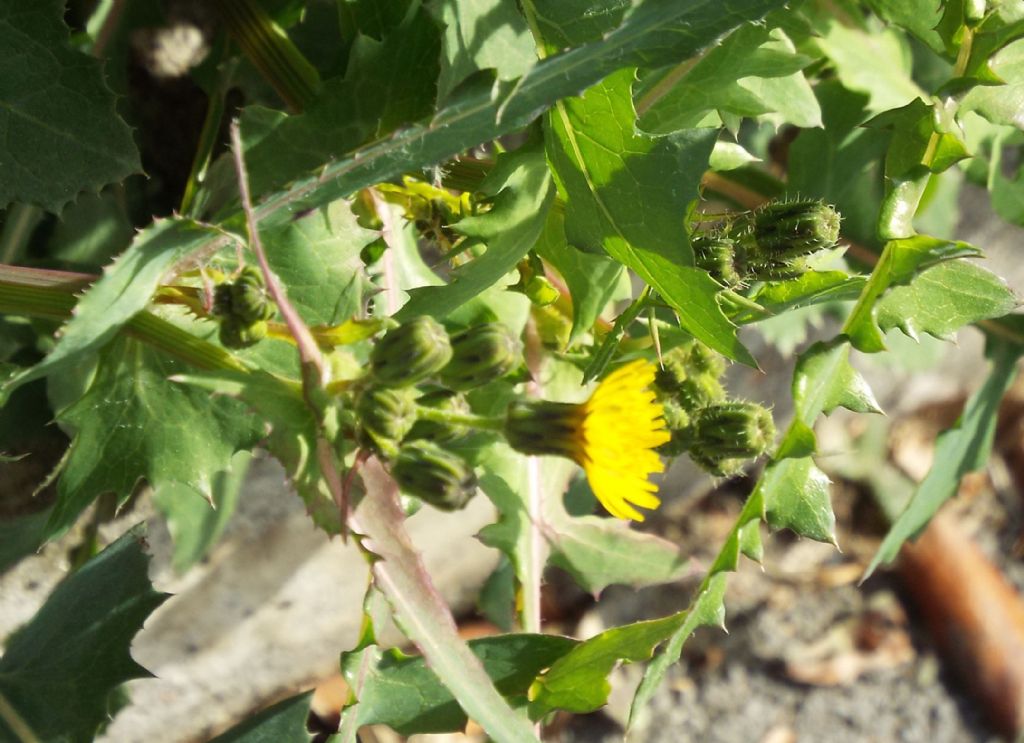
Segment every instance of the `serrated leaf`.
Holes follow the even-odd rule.
[[[530,717],[539,719],[552,711],[560,709],[578,713],[586,713],[598,709],[606,703],[611,688],[606,678],[620,661],[635,662],[649,659],[655,648],[686,622],[688,616],[685,611],[664,618],[612,628],[580,644],[556,661],[553,666],[538,678],[530,688]]]
[[[300,385],[261,370],[249,373],[222,371],[194,374],[183,373],[176,376],[175,381],[217,394],[239,398],[254,409],[270,426],[267,446],[272,455],[283,464],[298,494],[303,500],[314,523],[329,534],[339,534],[342,529],[340,514],[326,483],[316,456],[318,432],[317,422],[306,404]]]
[[[803,273],[800,277],[788,280],[766,283],[750,297],[752,301],[777,316],[794,309],[814,306],[823,303],[856,299],[860,294],[866,281],[864,277],[852,276],[842,271],[810,271]],[[759,315],[754,312],[747,312],[732,318],[739,324],[758,321]]]
[[[510,80],[522,76],[536,60],[536,47],[525,20],[514,5],[498,0],[436,0],[427,6],[443,27],[441,68],[438,80],[438,99],[443,101],[453,88],[474,72],[487,69],[493,70],[498,80]]]
[[[597,41],[621,23],[624,14],[630,7],[619,0],[534,0],[537,25],[545,42],[553,48],[560,49]]]
[[[0,148],[0,209],[14,201],[36,204],[56,214],[83,190],[95,190],[142,170],[129,127],[116,114],[115,97],[104,81],[101,62],[70,47],[68,27],[63,23],[64,2],[55,0],[26,3],[15,0],[0,0],[0,91],[0,129],[4,134]]]
[[[717,136],[716,130],[688,130],[657,139],[635,131],[631,88],[635,72],[628,68],[618,71],[587,91],[582,97],[561,102],[548,116],[546,134],[548,157],[566,207],[565,229],[569,244],[594,252],[602,250],[635,271],[677,311],[683,329],[731,359],[754,365],[753,359],[736,337],[736,329],[723,314],[715,297],[720,287],[706,273],[693,268],[693,257],[683,225],[685,210],[695,194]]]
[[[500,158],[494,169],[482,185],[483,192],[494,199],[493,208],[484,214],[466,217],[456,223],[455,229],[475,242],[487,245],[485,253],[455,270],[449,284],[434,287],[430,286],[409,290],[410,298],[398,315],[399,319],[427,314],[442,319],[475,297],[507,275],[535,244],[544,226],[554,193],[548,168],[542,152],[532,148],[523,148]]]
[[[927,524],[943,503],[954,495],[964,475],[982,468],[988,460],[994,436],[1000,402],[1017,375],[1017,361],[1024,352],[1024,345],[995,340],[990,335],[988,351],[993,363],[991,371],[980,388],[968,400],[960,417],[954,427],[940,434],[936,442],[932,468],[914,492],[902,513],[897,517],[865,572],[865,579],[882,563],[888,563],[895,559],[905,541],[917,535]]]
[[[43,361],[6,382],[3,388],[5,394],[24,383],[48,375],[62,366],[102,347],[135,315],[146,307],[167,271],[178,261],[209,239],[210,230],[190,220],[176,219],[158,221],[138,235],[132,245],[106,268],[103,276],[88,288],[75,307],[72,319],[63,327],[56,345]]]
[[[130,644],[148,616],[169,596],[153,591],[148,576],[149,557],[143,552],[145,531],[141,525],[128,532],[59,584],[30,622],[9,638],[0,661],[0,696],[39,740],[81,743],[92,740],[100,725],[109,718],[112,693],[126,681],[151,675],[130,657]],[[7,740],[25,740],[8,726],[9,715],[0,715],[0,736]]]
[[[884,332],[896,327],[912,338],[917,338],[919,333],[927,333],[940,339],[951,340],[957,330],[971,323],[1008,314],[1019,304],[1003,279],[978,265],[964,261],[953,261],[937,265],[915,276],[908,285],[891,288],[875,305],[875,317],[880,329]]]
[[[866,381],[849,363],[849,345],[844,341],[839,340],[828,343],[817,343],[801,355],[794,372],[792,387],[796,418],[810,428],[819,415],[832,413],[838,406],[860,413],[881,413],[880,409]]]
[[[314,738],[307,730],[306,725],[310,712],[310,705],[313,692],[307,692],[281,701],[210,741],[210,743],[308,743]]]
[[[174,545],[172,564],[177,573],[182,574],[204,557],[221,536],[235,510],[252,455],[247,451],[238,451],[231,459],[228,469],[215,474],[211,482],[209,500],[191,487],[177,483],[168,483],[153,492],[153,502],[164,516]]]
[[[875,306],[880,297],[892,286],[908,283],[917,273],[946,261],[967,257],[976,257],[981,252],[964,242],[944,240],[927,236],[915,236],[910,238],[888,241],[856,305],[847,318],[843,331],[857,350],[869,353],[885,350],[883,338],[875,318]]]
[[[830,498],[830,480],[814,463],[810,456],[785,459],[768,465],[759,483],[765,503],[767,523],[774,529],[787,528],[802,536],[819,541],[835,544],[835,521]]]
[[[885,112],[868,121],[865,126],[892,130],[892,136],[885,162],[885,177],[896,180],[909,178],[917,174],[923,167],[934,173],[942,172],[957,162],[969,156],[961,134],[954,125],[949,132],[939,129],[935,108],[921,99],[916,99],[903,107]]]
[[[935,52],[941,54],[946,48],[939,33],[935,30],[942,17],[942,7],[931,0],[868,0],[868,4],[875,13],[888,22],[903,27],[929,46]]]
[[[705,55],[667,90],[662,89],[673,70],[653,73],[643,79],[635,92],[641,112],[637,125],[641,130],[662,134],[700,125],[709,112],[721,111],[742,117],[781,112],[784,119],[797,126],[810,127],[821,125],[820,110],[809,85],[800,73],[813,59],[796,53],[792,43],[781,29],[749,24],[739,28]],[[649,106],[643,105],[649,98],[652,102]]]
[[[185,486],[209,498],[213,479],[217,473],[227,469],[234,451],[253,447],[262,435],[244,406],[233,400],[209,395],[171,382],[168,378],[185,367],[133,340],[121,336],[102,352],[95,378],[84,396],[57,416],[60,421],[76,430],[58,485],[58,498],[46,528],[48,538],[65,531],[94,499],[105,492],[113,492],[123,504],[139,481],[144,479],[157,489],[170,482]]]
[[[369,284],[359,256],[361,249],[378,237],[376,233],[359,226],[348,204],[343,201],[337,201],[322,209],[291,222],[265,231],[261,236],[271,268],[287,287],[289,299],[308,325],[337,325],[362,310],[364,296]]]
[[[397,486],[375,459],[369,459],[360,470],[366,491],[351,520],[353,530],[362,534],[362,545],[375,556],[372,568],[375,583],[386,596],[394,612],[397,624],[411,641],[415,643],[432,670],[458,701],[460,706],[494,739],[513,741],[536,741],[530,725],[512,710],[496,688],[480,662],[458,636],[451,613],[432,585],[419,556],[414,549],[404,528],[404,514],[399,504]]]
[[[357,651],[342,654],[342,670],[353,689],[358,689],[356,703],[345,708],[344,716],[355,715],[356,725],[383,724],[404,735],[463,731],[467,723],[467,715],[422,658],[406,656],[396,650],[383,650],[375,644]],[[575,639],[554,635],[512,634],[469,641],[468,647],[479,660],[501,694],[511,700],[524,695],[536,676],[579,644]]]

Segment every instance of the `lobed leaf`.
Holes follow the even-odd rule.
[[[310,712],[312,692],[306,692],[281,701],[213,739],[209,743],[308,743],[314,738],[307,730],[306,725]]]
[[[153,590],[148,578],[149,557],[144,553],[145,530],[142,524],[129,531],[61,582],[29,623],[9,637],[0,664],[0,697],[38,740],[80,742],[92,740],[101,725],[110,718],[117,687],[129,680],[151,675],[130,657],[131,641],[151,613],[169,597]],[[0,716],[0,736],[7,740],[27,740],[23,732],[8,727],[11,716]]]
[[[63,22],[64,4],[61,0],[44,0],[28,3],[12,0],[0,0],[0,68],[4,71],[0,85],[0,166],[4,174],[0,184],[0,209],[14,202],[36,204],[57,214],[83,191],[94,191],[142,170],[130,129],[116,113],[116,98],[104,80],[101,62],[76,50],[69,44],[69,31]]]

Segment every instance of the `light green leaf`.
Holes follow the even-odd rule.
[[[827,24],[822,35],[817,41],[824,53],[834,64],[837,77],[847,89],[865,93],[869,96],[868,109],[875,113],[898,108],[926,95],[911,78],[911,53],[902,37],[892,29],[872,29],[868,31],[854,28],[833,20]]]
[[[346,202],[338,201],[302,218],[266,231],[261,235],[271,268],[287,287],[289,299],[308,325],[332,325],[341,323],[361,311],[368,281],[359,256],[361,249],[378,237],[375,232],[360,227]]]
[[[464,217],[454,227],[473,241],[487,245],[485,253],[453,271],[453,279],[446,285],[409,290],[410,299],[397,316],[401,319],[426,314],[442,319],[472,299],[507,275],[535,244],[544,226],[554,193],[543,153],[531,148],[517,150],[501,158],[482,186],[483,193],[494,197],[493,209],[481,215]]]
[[[235,510],[252,455],[247,451],[238,451],[232,458],[228,469],[215,474],[211,483],[209,500],[191,487],[173,482],[165,484],[153,493],[153,502],[165,517],[174,545],[172,564],[176,572],[183,574],[206,555],[210,549],[219,539]]]
[[[823,303],[856,299],[860,294],[866,281],[863,277],[850,275],[843,271],[815,271],[811,270],[794,279],[766,283],[751,296],[752,301],[777,316],[797,308],[811,307]],[[754,310],[732,317],[733,321],[742,324],[749,322],[756,322],[760,316]]]
[[[975,87],[966,94],[960,104],[960,112],[976,111],[991,122],[1024,129],[1024,40],[1018,40],[1001,49],[991,60],[990,64],[993,71],[1007,83],[1003,85],[988,85]]]
[[[217,473],[228,469],[234,451],[253,447],[262,435],[244,406],[233,400],[209,395],[171,382],[168,377],[183,370],[184,366],[137,342],[121,336],[103,351],[94,381],[84,396],[57,416],[60,421],[76,430],[58,486],[58,499],[46,528],[49,538],[69,528],[79,514],[99,495],[112,491],[123,504],[139,481],[145,478],[156,490],[169,483],[184,485],[210,499],[213,480]]]
[[[941,339],[952,340],[956,330],[974,322],[1007,314],[1019,304],[1003,279],[978,265],[964,261],[950,261],[930,268],[915,276],[908,285],[891,288],[875,305],[875,317],[881,330],[885,332],[893,328],[898,328],[911,338],[917,338],[919,333],[927,333]]]
[[[281,701],[212,740],[211,743],[309,743],[313,737],[305,728],[310,713],[311,691]]]
[[[560,658],[536,680],[530,690],[530,714],[533,719],[539,719],[550,712],[559,709],[582,713],[594,711],[606,703],[611,688],[606,678],[620,661],[632,662],[650,659],[655,648],[686,622],[688,613],[683,612],[660,619],[612,628],[582,643]]]
[[[461,731],[466,727],[467,716],[450,692],[443,686],[422,657],[403,655],[399,650],[383,650],[374,644],[356,651],[342,654],[342,670],[357,696],[357,703],[344,709],[344,716],[355,715],[357,725],[385,724],[402,736]],[[512,634],[469,641],[468,647],[479,660],[500,693],[512,702],[521,701],[535,677],[578,644],[576,640],[555,635]]]
[[[1017,362],[1024,350],[1021,344],[994,341],[990,338],[989,354],[993,363],[991,371],[981,387],[968,400],[961,416],[953,428],[941,434],[936,443],[932,468],[914,492],[902,513],[897,517],[865,572],[865,579],[881,564],[894,560],[904,542],[918,534],[927,524],[943,503],[955,494],[963,476],[984,466],[990,455],[1001,399],[1017,375]]]
[[[569,245],[566,240],[564,226],[564,215],[560,210],[552,209],[536,247],[537,253],[546,260],[559,272],[566,283],[572,303],[573,325],[568,341],[569,347],[588,332],[611,300],[622,297],[623,290],[629,291],[628,282],[622,265],[605,255],[584,252]]]
[[[633,530],[621,522],[595,516],[571,517],[563,511],[563,516],[557,519],[548,514],[548,528],[544,535],[551,548],[550,563],[569,572],[579,586],[589,593],[596,595],[613,583],[639,587],[668,583],[680,579],[688,570],[689,562],[672,543],[653,535]]]
[[[820,110],[809,85],[800,73],[813,59],[796,53],[792,43],[781,29],[749,24],[740,27],[707,53],[677,81],[674,69],[652,73],[642,79],[635,92],[641,114],[637,123],[641,130],[661,134],[699,126],[709,112],[720,111],[743,117],[779,112],[783,118],[800,127],[821,126]],[[770,81],[783,84],[766,84]]]
[[[895,285],[908,283],[917,273],[946,261],[979,255],[980,251],[963,242],[944,240],[926,236],[916,236],[888,242],[868,281],[863,290],[860,298],[848,317],[843,330],[855,348],[867,354],[885,350],[883,338],[875,317],[876,304],[885,291]]]
[[[796,418],[808,427],[812,426],[819,415],[832,413],[838,406],[860,413],[882,413],[866,381],[849,363],[850,346],[840,339],[829,343],[817,343],[801,355],[794,371],[792,387]]]
[[[26,4],[17,0],[0,0],[0,131],[4,132],[0,146],[0,209],[14,201],[35,204],[57,214],[82,191],[95,190],[142,170],[129,128],[116,113],[115,97],[104,81],[101,62],[73,49],[68,43],[69,31],[63,22],[64,4],[61,0],[43,0]]]
[[[786,459],[768,465],[759,483],[765,501],[767,521],[773,529],[788,528],[800,535],[818,541],[835,544],[835,521],[830,498],[830,480],[814,463],[810,456]]]
[[[78,743],[92,740],[98,729],[109,718],[115,690],[126,681],[151,675],[130,657],[130,644],[146,619],[168,596],[153,591],[147,575],[149,559],[143,551],[145,532],[141,526],[131,530],[59,584],[30,622],[8,638],[0,664],[0,696],[38,740]],[[0,714],[0,738],[7,740],[30,740],[7,726],[12,717]]]
[[[868,0],[868,4],[876,14],[888,22],[903,27],[924,42],[935,52],[941,54],[945,51],[945,46],[939,33],[935,30],[942,17],[942,6],[930,0]]]
[[[438,81],[438,100],[442,100],[463,80],[478,70],[493,69],[499,80],[510,80],[522,76],[536,60],[535,45],[525,20],[514,5],[500,0],[435,0],[428,7],[443,27],[441,69]]]
[[[688,203],[694,198],[717,134],[714,130],[689,130],[657,139],[635,132],[631,89],[634,72],[627,68],[613,74],[580,97],[559,103],[549,114],[546,139],[548,154],[560,192],[566,202],[566,234],[570,245],[595,252],[601,249],[640,275],[674,308],[685,330],[731,359],[754,365],[752,358],[736,337],[736,330],[719,308],[715,296],[720,287],[704,272],[693,269],[693,255],[682,223]]]
[[[405,517],[398,500],[398,487],[375,459],[369,459],[360,470],[366,492],[350,521],[353,530],[363,535],[362,544],[374,557],[372,568],[375,583],[385,595],[393,610],[396,623],[421,652],[425,661],[471,718],[481,725],[491,738],[504,741],[537,741],[526,720],[511,709],[491,680],[480,661],[459,637],[449,610],[430,582],[419,555],[415,551],[404,528]]]

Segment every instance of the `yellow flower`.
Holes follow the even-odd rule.
[[[639,360],[624,365],[602,381],[588,401],[578,404],[537,401],[519,401],[509,407],[505,430],[510,445],[522,452],[530,454],[555,454],[573,459],[584,469],[594,494],[610,514],[618,518],[644,521],[644,516],[633,505],[652,510],[661,503],[656,496],[657,486],[648,480],[650,474],[663,472],[664,465],[654,449],[670,439],[663,417],[663,408],[649,388],[654,379],[655,368],[649,361]]]

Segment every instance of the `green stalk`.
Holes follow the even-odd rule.
[[[216,5],[231,36],[264,77],[295,112],[302,112],[312,101],[320,84],[319,76],[315,68],[289,39],[285,31],[277,25],[257,0],[218,0]]]
[[[440,409],[417,406],[417,418],[426,421],[452,424],[493,431],[501,431],[504,427],[504,417],[492,417],[457,413]]]

